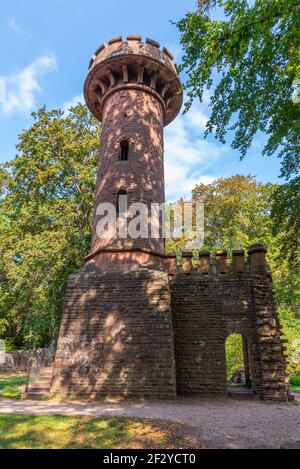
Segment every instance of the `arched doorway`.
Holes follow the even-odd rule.
[[[227,391],[229,394],[252,393],[252,373],[251,354],[249,340],[243,334],[237,333],[231,333],[227,338],[225,344],[226,366],[226,377]]]

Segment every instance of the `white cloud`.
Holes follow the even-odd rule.
[[[218,177],[215,166],[218,161],[224,154],[226,150],[219,144],[204,139],[203,136],[208,118],[204,111],[205,105],[194,104],[188,113],[179,115],[165,130],[165,164],[166,196],[167,200],[171,201],[182,197],[190,199],[191,191],[200,182],[208,184]]]
[[[4,103],[6,99],[6,86],[4,77],[0,76],[0,105]]]
[[[28,35],[28,32],[26,30],[19,26],[15,17],[11,17],[7,22],[7,24],[12,31],[26,35]]]
[[[76,96],[75,96],[68,101],[64,102],[62,105],[62,110],[67,114],[70,108],[75,106],[79,103],[84,103],[84,98],[83,94],[81,94]]]
[[[204,132],[206,128],[206,124],[208,120],[208,116],[202,111],[200,110],[200,106],[196,106],[191,109],[191,111],[186,113],[186,121],[190,127],[194,129],[199,131]]]
[[[202,183],[208,184],[212,182],[216,178],[212,176],[208,175],[197,175],[197,171],[195,172],[190,172],[189,166],[181,166],[171,163],[168,160],[165,164],[166,184],[166,197],[168,201],[176,200],[181,198],[181,197],[189,199],[191,196],[191,192],[197,184]]]
[[[14,112],[28,112],[34,109],[36,105],[35,98],[35,94],[41,91],[41,88],[38,79],[47,72],[57,71],[57,65],[55,55],[46,55],[38,58],[26,67],[23,69],[7,77],[1,77],[4,79],[6,91],[6,97],[5,102],[0,105],[0,109],[4,114],[8,115]]]

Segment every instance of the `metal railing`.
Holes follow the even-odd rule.
[[[27,377],[25,387],[24,389],[25,393],[28,391],[29,385],[33,383],[37,378],[39,373],[42,368],[52,363],[53,363],[55,356],[57,339],[54,337],[46,348],[43,348],[37,357],[32,359],[28,367],[27,368],[26,373]]]

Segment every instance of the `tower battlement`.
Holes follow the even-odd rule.
[[[226,250],[220,250],[215,252],[205,251],[200,251],[196,256],[191,252],[183,252],[181,261],[175,255],[166,256],[166,263],[168,267],[168,271],[169,275],[173,275],[182,273],[185,274],[216,275],[233,274],[243,274],[264,275],[268,273],[269,267],[266,261],[266,248],[260,244],[250,246],[247,257],[244,250],[233,250],[230,258]]]
[[[102,120],[103,108],[109,96],[120,89],[139,89],[152,94],[160,101],[163,108],[164,118],[164,125],[169,124],[176,116],[181,108],[182,102],[181,84],[178,75],[177,65],[171,53],[165,47],[161,48],[159,43],[152,39],[147,38],[144,43],[139,35],[128,35],[125,41],[119,36],[109,40],[107,44],[101,44],[96,51],[90,62],[89,71],[84,88],[85,99],[89,108],[97,119]]]

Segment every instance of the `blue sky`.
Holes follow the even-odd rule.
[[[169,0],[153,0],[149,2],[138,0],[112,0],[108,1],[84,0],[11,0],[7,2],[2,2],[0,14],[0,31],[1,57],[0,70],[1,84],[5,83],[6,99],[0,98],[0,161],[4,162],[14,157],[18,134],[32,123],[31,112],[45,104],[48,109],[55,107],[67,108],[71,104],[82,99],[82,88],[87,72],[88,63],[98,45],[117,35],[137,34],[155,39],[171,50],[179,62],[181,53],[178,30],[170,22],[181,18],[187,11],[196,9],[196,0],[177,1]],[[165,129],[165,166],[167,199],[171,200],[181,196],[188,197],[192,188],[199,182],[209,182],[218,177],[227,177],[236,173],[256,175],[258,182],[278,182],[279,162],[276,158],[262,158],[261,153],[265,136],[259,135],[255,140],[248,156],[240,163],[238,153],[230,147],[230,141],[225,145],[218,142],[212,137],[204,140],[203,133],[209,110],[209,92],[201,105],[196,102],[188,114],[178,116],[176,120]]]

